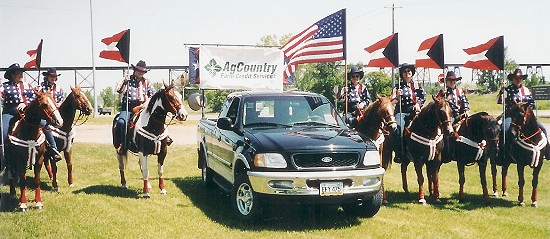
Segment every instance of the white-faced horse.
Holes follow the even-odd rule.
[[[146,108],[135,114],[135,116],[130,120],[130,124],[127,135],[128,150],[139,155],[139,162],[143,178],[143,197],[150,198],[149,189],[149,175],[147,161],[147,155],[157,155],[158,163],[159,187],[162,194],[166,194],[164,182],[164,161],[167,153],[168,143],[168,133],[166,129],[167,125],[165,122],[169,112],[177,119],[181,121],[186,120],[187,113],[182,104],[182,96],[174,88],[174,84],[168,85],[165,84],[163,89],[154,94],[146,104]],[[123,187],[126,187],[126,181],[124,171],[127,160],[127,153],[119,150],[117,154],[119,165],[121,183]],[[113,136],[118,137],[115,132],[119,132],[113,123]],[[115,149],[120,145],[114,145]]]

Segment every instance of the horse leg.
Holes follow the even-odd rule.
[[[544,159],[540,158],[541,162],[538,166],[533,169],[532,190],[531,201],[532,199],[532,207],[538,207],[538,184],[538,179],[540,171],[542,167],[542,160]]]
[[[49,179],[52,180],[53,180],[53,174],[51,165],[49,159],[45,159],[44,164],[44,166],[48,174]]]
[[[144,198],[148,198],[150,197],[149,190],[149,175],[147,161],[147,156],[142,153],[144,152],[139,152],[139,163],[142,174],[143,180],[143,196]]]
[[[37,162],[34,167],[34,177],[35,175],[34,181],[36,185],[35,194],[35,198],[36,206],[38,209],[42,209],[43,207],[41,196],[41,189],[40,182],[41,184],[40,176],[40,172],[43,165],[43,156],[40,156],[42,161]]]
[[[525,180],[524,169],[525,167],[526,166],[519,163],[517,164],[518,178],[518,203],[520,206],[524,206],[524,190]]]
[[[72,155],[72,149],[68,151],[64,151],[65,160],[67,165],[67,170],[68,174],[67,176],[67,180],[69,187],[74,187],[73,178],[73,174]]]
[[[57,166],[57,162],[56,162],[53,160],[51,160],[51,164],[50,162],[52,173],[52,178],[51,176],[52,182],[52,186],[54,191],[59,191],[59,189],[57,177],[58,168]],[[50,160],[45,160],[48,161]]]
[[[10,195],[11,195],[15,197],[16,195],[16,176],[11,170],[7,170],[8,175],[8,179],[10,187]]]
[[[125,168],[125,166],[127,163],[127,154],[117,154],[118,163],[119,165],[120,177],[120,181],[122,188],[127,188],[125,176],[124,172]]]
[[[427,168],[428,178],[431,178],[431,182],[432,190],[433,194],[432,195],[433,198],[436,203],[441,203],[440,199],[441,195],[439,188],[440,184],[439,183],[439,160],[435,159],[428,163]]]
[[[490,200],[489,194],[488,191],[486,176],[486,172],[487,164],[479,164],[478,162],[478,167],[480,175],[480,179],[483,193],[483,197],[486,204],[489,204]]]
[[[457,162],[457,166],[459,178],[459,192],[458,196],[459,202],[463,202],[464,200],[464,192],[465,174],[464,176],[465,169],[465,165],[459,162]]]
[[[502,170],[501,174],[502,178],[502,195],[503,197],[507,197],[508,196],[507,189],[507,178],[508,170],[510,165],[511,164],[507,163],[502,166]]]
[[[167,190],[165,189],[164,180],[164,174],[163,176],[164,170],[164,162],[166,155],[166,153],[163,153],[161,150],[161,152],[158,156],[158,167],[159,183],[159,187],[161,191],[161,194],[167,194]]]
[[[419,201],[417,201],[421,204],[426,204],[426,201],[424,197],[423,185],[424,181],[423,172],[422,173],[423,167],[423,165],[420,161],[419,163],[415,162],[414,161],[414,165],[417,176],[417,180],[419,187],[419,191],[418,195]]]
[[[26,187],[26,169],[24,165],[22,165],[22,169],[19,169],[19,184],[21,196],[20,197],[20,203],[19,207],[21,211],[26,211],[28,207],[27,206]]]
[[[492,163],[491,164],[491,168],[492,184],[492,188],[493,192],[492,196],[494,197],[498,197],[498,193],[497,176],[497,165]]]
[[[409,193],[407,179],[407,169],[409,162],[404,162],[402,163],[401,164],[401,170],[402,186],[405,193]]]

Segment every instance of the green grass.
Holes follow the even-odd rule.
[[[153,156],[149,161],[153,187],[151,199],[140,199],[142,183],[136,156],[130,156],[126,172],[129,189],[120,189],[118,168],[113,148],[106,144],[89,144],[75,143],[74,148],[75,188],[68,188],[66,181],[66,165],[60,162],[60,192],[52,192],[51,182],[43,172],[42,178],[44,210],[32,208],[24,213],[16,211],[17,200],[7,195],[8,186],[0,186],[3,204],[0,213],[0,238],[225,238],[429,238],[550,238],[550,183],[550,170],[543,167],[540,177],[539,192],[539,208],[523,207],[516,206],[517,190],[517,174],[514,167],[510,167],[509,184],[510,197],[493,199],[491,206],[484,206],[476,167],[468,167],[466,173],[466,202],[460,204],[456,198],[458,187],[457,169],[454,163],[444,164],[441,170],[443,204],[423,206],[416,204],[417,185],[414,170],[409,166],[408,176],[411,194],[404,194],[401,187],[398,165],[388,171],[385,178],[390,204],[381,208],[380,212],[373,218],[357,218],[345,216],[342,211],[327,207],[293,206],[272,206],[266,213],[265,218],[256,224],[245,224],[236,220],[231,213],[227,195],[219,190],[206,190],[201,185],[200,172],[196,167],[196,149],[191,146],[171,145],[165,165],[167,195],[160,195],[157,185],[156,161]],[[531,169],[527,169],[526,199],[530,194]],[[34,200],[34,190],[28,190],[27,195],[30,200]]]

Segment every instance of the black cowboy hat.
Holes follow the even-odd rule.
[[[4,75],[4,78],[10,80],[11,80],[12,74],[13,73],[19,71],[24,72],[25,70],[23,67],[22,69],[18,63],[13,63],[15,64],[10,65],[6,71]]]
[[[399,75],[402,79],[403,72],[407,69],[411,70],[413,76],[414,76],[416,72],[415,65],[412,65],[410,64],[405,63],[401,65],[399,69]]]
[[[355,74],[359,74],[361,80],[364,76],[364,72],[363,71],[358,69],[358,67],[354,66],[352,68],[351,66],[350,72],[347,73],[347,78],[350,79],[351,79],[351,75]]]
[[[448,71],[445,78],[447,80],[454,80],[459,81],[463,78],[461,77],[456,77],[456,75],[454,71]]]
[[[45,72],[42,73],[43,76],[51,75],[52,76],[59,76],[62,74],[57,74],[56,69],[57,68],[52,68],[54,67],[50,68]]]
[[[515,78],[520,78],[525,79],[529,76],[526,74],[527,75],[523,75],[522,70],[518,68],[513,72],[514,73],[508,75],[507,78],[509,80],[511,80]]]
[[[134,66],[132,63],[132,66],[135,71],[136,70],[144,72],[148,72],[150,70],[147,67],[145,62],[141,60]]]

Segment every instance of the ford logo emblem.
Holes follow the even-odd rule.
[[[323,162],[328,163],[333,161],[334,160],[330,157],[324,157],[320,160]]]

